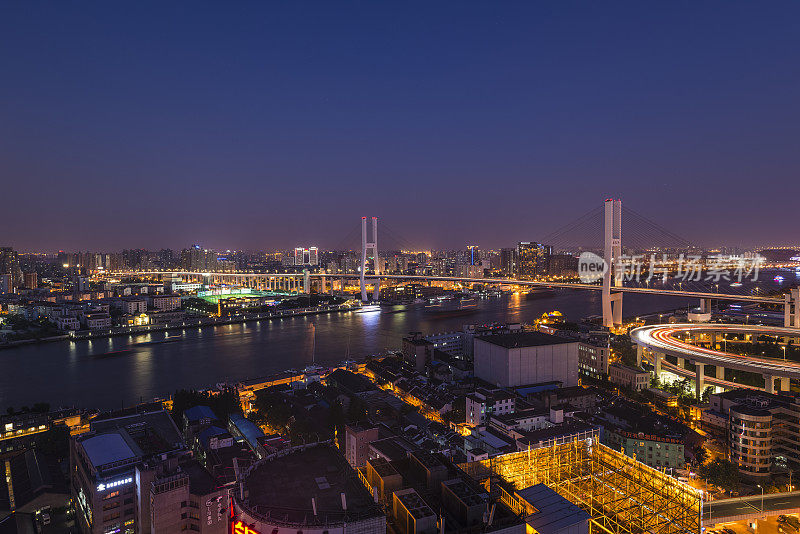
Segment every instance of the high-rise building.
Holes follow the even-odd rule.
[[[192,272],[217,272],[219,265],[218,254],[212,250],[204,249],[196,244],[189,248],[181,251],[181,266],[184,270]]]
[[[549,258],[551,254],[551,247],[547,245],[534,242],[520,242],[517,246],[517,254],[516,271],[518,276],[522,278],[530,278],[547,275],[549,266]]]
[[[179,432],[166,410],[92,421],[89,432],[71,437],[70,448],[71,493],[77,508],[76,522],[80,531],[86,534],[106,534],[114,532],[124,534],[151,532],[151,487],[159,478],[159,474],[167,469],[188,451]],[[182,531],[189,528],[189,520],[183,522]],[[199,527],[199,516],[195,524]]]
[[[475,265],[480,262],[480,252],[478,246],[474,245],[468,245],[467,248],[469,265]]]
[[[503,275],[508,276],[516,274],[516,254],[517,250],[514,248],[503,248],[500,252],[500,268]]]
[[[578,258],[570,254],[551,254],[549,258],[548,273],[552,275],[560,276],[567,275],[577,275],[578,267]]]
[[[0,247],[0,275],[7,274],[11,276],[11,282],[12,288],[16,288],[20,286],[22,282],[22,273],[17,252],[12,247]]]
[[[36,272],[25,272],[24,275],[24,287],[27,289],[36,289],[38,286],[38,276]]]
[[[306,248],[302,247],[296,247],[294,253],[294,265],[306,265],[315,266],[319,264],[318,247],[313,247]]]
[[[12,276],[9,274],[0,274],[0,294],[9,294],[14,292],[12,281]]]

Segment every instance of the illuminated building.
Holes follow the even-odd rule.
[[[0,294],[9,294],[14,292],[13,279],[11,274],[0,274]]]
[[[402,351],[404,358],[412,364],[417,371],[423,371],[432,358],[434,343],[422,337],[421,333],[417,332],[402,339]]]
[[[299,266],[304,265],[316,266],[319,262],[318,251],[318,247],[308,247],[310,248],[296,247],[294,253],[294,264]]]
[[[468,245],[467,248],[469,256],[468,259],[470,265],[474,266],[480,264],[480,251],[477,245]]]
[[[374,425],[365,423],[354,423],[345,426],[345,456],[348,462],[352,467],[356,468],[364,466],[368,457],[370,443],[377,440],[379,435],[378,427]]]
[[[24,287],[27,289],[36,289],[38,286],[38,276],[36,272],[28,272],[24,274]]]
[[[584,375],[597,379],[601,379],[608,374],[610,350],[607,338],[604,342],[589,340],[583,340],[578,343],[579,372]]]
[[[534,242],[521,242],[517,244],[516,255],[516,273],[519,278],[533,278],[539,276],[544,276],[548,274],[549,266],[549,260],[551,253],[551,247],[549,246]]]
[[[750,478],[770,476],[773,463],[800,463],[800,453],[796,445],[800,438],[800,429],[796,423],[800,418],[800,400],[791,395],[781,395],[745,389],[738,389],[710,395],[709,400],[709,407],[703,410],[702,419],[703,424],[725,433],[727,440],[729,460],[738,466],[740,472]]]
[[[22,272],[19,263],[19,258],[17,253],[12,247],[0,247],[0,275],[10,275],[10,284],[11,290],[7,290],[7,287],[0,287],[0,293],[4,292],[9,293],[13,292],[13,290],[21,285],[22,281]]]
[[[229,532],[228,496],[229,488],[219,487],[214,477],[210,474],[195,460],[187,460],[171,465],[156,474],[153,478],[145,495],[150,501],[149,531],[154,534],[185,531],[206,534],[224,534]]]
[[[206,249],[202,249],[200,245],[195,244],[188,249],[182,249],[180,257],[181,268],[186,271],[193,272],[214,272],[218,270],[218,255],[214,251]]]
[[[500,267],[501,271],[504,276],[511,276],[516,274],[516,258],[517,250],[514,248],[503,248],[500,252]]]
[[[164,295],[152,295],[148,297],[149,306],[154,310],[159,311],[173,311],[181,308],[181,296],[174,294],[168,294]]]
[[[137,297],[129,297],[121,299],[121,307],[123,312],[130,315],[135,315],[147,312],[147,302],[145,299]]]
[[[612,363],[608,369],[608,374],[609,380],[613,383],[630,389],[637,392],[646,389],[650,383],[650,373],[642,368],[629,366],[619,363]]]
[[[570,254],[551,254],[549,257],[548,269],[547,271],[549,275],[562,276],[573,275],[577,276],[578,272],[578,258],[573,256]]]
[[[421,451],[410,451],[401,459],[390,461],[384,458],[369,459],[367,467],[359,470],[359,478],[386,510],[392,524],[392,531],[405,534],[450,533],[483,533],[522,534],[526,532],[524,519],[498,503],[496,497],[488,492],[442,455]]]
[[[493,392],[488,391],[484,389],[480,389],[472,393],[466,395],[465,407],[466,423],[471,426],[475,426],[485,424],[489,416],[497,416],[514,413],[515,409],[515,399],[514,395],[500,390]]]
[[[691,443],[691,435],[688,428],[668,417],[662,416],[639,403],[617,400],[611,405],[604,406],[596,415],[581,416],[586,421],[603,427],[602,442],[606,445],[649,466],[657,469],[668,468],[683,468],[685,464],[685,441]]]
[[[95,534],[131,534],[151,531],[151,483],[167,470],[177,465],[178,458],[187,452],[179,431],[166,411],[165,410],[92,421],[88,432],[72,437],[70,444],[71,493],[76,507],[76,522],[81,532]]]

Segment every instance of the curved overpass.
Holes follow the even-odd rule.
[[[765,390],[772,392],[774,388],[774,378],[782,378],[782,389],[788,389],[788,378],[800,379],[800,363],[778,359],[736,354],[692,344],[677,337],[685,334],[694,337],[705,334],[710,335],[712,347],[716,346],[716,334],[741,333],[758,336],[763,335],[800,338],[800,329],[757,325],[719,324],[670,324],[639,327],[631,331],[631,338],[640,348],[648,351],[654,355],[653,362],[657,372],[661,371],[662,355],[669,355],[682,360],[688,360],[697,366],[696,374],[702,385],[707,381],[712,384],[733,387],[747,387],[742,385],[726,382],[720,370],[731,369],[764,375],[765,379]],[[717,376],[712,378],[702,375],[705,365],[714,365],[717,369]],[[689,373],[679,363],[678,367],[684,374]],[[672,369],[674,365],[667,365]]]

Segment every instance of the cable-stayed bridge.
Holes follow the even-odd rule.
[[[625,293],[660,295],[697,298],[703,311],[709,311],[712,299],[784,306],[784,327],[800,327],[800,297],[796,288],[787,294],[770,295],[741,283],[719,284],[726,278],[720,267],[736,268],[736,262],[718,263],[714,273],[708,272],[704,278],[697,269],[701,251],[690,242],[631,209],[623,208],[621,200],[607,198],[601,206],[590,211],[542,238],[551,251],[580,256],[579,269],[582,281],[558,281],[535,278],[531,279],[384,273],[379,262],[378,217],[361,217],[360,265],[357,273],[334,273],[304,271],[300,273],[239,273],[171,271],[121,271],[110,274],[161,277],[178,277],[213,284],[231,283],[257,289],[309,292],[314,288],[321,292],[345,287],[347,281],[358,280],[363,301],[368,301],[371,288],[372,298],[377,300],[381,281],[457,282],[490,285],[514,285],[530,287],[546,287],[602,292],[603,325],[610,327],[622,324],[622,298]],[[392,232],[387,232],[395,243],[406,249],[412,249],[409,243]],[[349,235],[338,249],[349,249],[348,239],[357,236],[357,229]],[[752,274],[752,269],[738,273],[740,279]]]

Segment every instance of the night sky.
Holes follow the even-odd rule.
[[[800,155],[800,2],[335,2],[47,2],[17,1],[0,4],[0,243],[22,251],[183,247],[195,242],[217,248],[273,249],[301,244],[335,248],[365,215],[375,215],[405,240],[423,247],[508,246],[519,240],[537,240],[600,204],[606,196],[621,197],[626,205],[697,243],[743,245],[800,242],[797,227]]]

